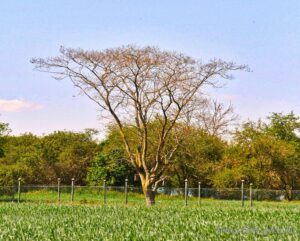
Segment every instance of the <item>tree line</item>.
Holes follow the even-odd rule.
[[[190,186],[197,186],[198,180],[206,187],[224,188],[239,187],[242,179],[258,188],[265,189],[284,189],[289,193],[295,189],[300,189],[300,138],[298,134],[300,127],[299,117],[292,113],[285,115],[278,113],[272,113],[266,121],[246,122],[232,133],[230,140],[224,140],[221,135],[213,134],[200,126],[178,124],[174,129],[177,135],[183,136],[179,147],[174,155],[174,160],[165,172],[167,177],[162,185],[170,187],[182,187],[187,177]],[[43,136],[36,136],[29,133],[17,136],[13,136],[9,134],[8,124],[1,124],[0,153],[0,186],[6,186],[15,185],[19,176],[27,184],[48,185],[57,183],[57,178],[61,178],[63,184],[70,184],[71,178],[75,177],[77,185],[102,185],[105,178],[109,185],[123,185],[126,177],[131,185],[140,186],[139,178],[135,170],[127,161],[126,152],[116,126],[111,126],[105,139],[99,142],[94,137],[95,131],[90,129],[80,132],[59,131]],[[126,126],[125,131],[129,137],[129,144],[132,148],[137,145],[137,136],[132,126]],[[154,120],[150,126],[150,143],[156,146],[156,130],[159,120]],[[155,155],[155,150],[149,145],[149,155]]]

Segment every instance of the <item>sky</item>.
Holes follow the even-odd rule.
[[[41,135],[57,130],[65,130],[80,131],[86,128],[96,128],[103,132],[105,128],[96,105],[83,96],[80,96],[69,80],[57,81],[48,74],[34,71],[30,59],[34,57],[56,56],[60,46],[98,50],[130,44],[141,46],[151,45],[166,50],[175,50],[205,61],[216,58],[248,65],[253,72],[234,73],[236,79],[227,81],[224,88],[210,91],[211,96],[226,104],[231,103],[242,120],[263,118],[273,112],[287,113],[293,110],[295,114],[300,115],[300,1],[296,0],[283,1],[279,0],[209,0],[142,0],[48,0],[43,1],[31,0],[22,1],[20,0],[0,1],[0,121],[9,123],[13,134],[17,135],[28,132]]]

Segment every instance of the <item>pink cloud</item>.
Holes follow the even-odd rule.
[[[39,104],[34,103],[22,100],[15,99],[11,100],[8,100],[0,99],[0,112],[18,112],[29,111],[33,111],[38,110],[43,108],[43,106]]]

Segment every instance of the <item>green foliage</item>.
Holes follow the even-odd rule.
[[[217,163],[222,159],[224,152],[226,148],[226,143],[216,136],[210,135],[201,129],[189,127],[185,127],[183,131],[187,138],[182,142],[180,147],[176,153],[174,160],[174,165],[170,169],[170,174],[171,178],[168,184],[176,187],[184,185],[184,181],[187,177],[191,186],[197,186],[200,180],[204,186],[211,186],[210,175],[212,175],[213,167]]]
[[[0,158],[4,156],[5,152],[4,154],[4,147],[6,140],[5,136],[10,132],[10,131],[9,127],[7,123],[0,123]]]
[[[300,160],[299,156],[300,152],[300,139],[297,133],[300,125],[299,119],[292,113],[286,115],[274,113],[268,119],[270,123],[264,123],[260,121],[256,123],[252,122],[248,122],[243,125],[241,130],[237,131],[234,135],[234,143],[227,149],[222,162],[215,167],[216,171],[213,177],[214,186],[221,187],[228,185],[234,187],[240,185],[240,180],[245,179],[247,183],[252,182],[258,188],[284,189],[288,191],[296,188],[300,188]]]
[[[233,141],[229,143],[196,127],[177,123],[170,134],[170,138],[163,153],[170,153],[177,146],[174,156],[165,170],[167,177],[165,185],[172,187],[182,187],[187,177],[190,187],[196,187],[200,180],[203,186],[220,188],[239,187],[243,178],[246,185],[253,183],[255,188],[278,189],[284,189],[289,193],[295,189],[300,189],[300,139],[299,135],[300,125],[299,119],[292,112],[286,115],[279,113],[274,113],[267,118],[268,122],[246,122],[233,135]],[[133,178],[136,172],[130,164],[119,133],[115,126],[110,127],[108,134],[105,140],[98,145],[93,139],[93,135],[97,132],[91,128],[82,133],[66,132],[56,132],[42,137],[38,137],[31,134],[26,134],[19,136],[8,136],[9,129],[7,124],[0,124],[0,186],[14,185],[18,177],[22,177],[23,182],[29,184],[51,184],[56,183],[58,177],[62,178],[62,183],[69,184],[74,176],[77,185],[102,185],[105,178],[108,185],[124,186],[124,178],[128,178],[131,185],[139,184],[139,182],[134,182]],[[161,120],[157,118],[148,125],[149,141],[147,159],[148,163],[154,162],[159,139],[158,126]],[[132,150],[138,150],[138,141],[139,135],[133,127],[125,125],[124,129],[128,138],[129,145]]]
[[[86,133],[58,132],[54,133],[43,137],[38,137],[31,134],[26,134],[19,136],[9,136],[5,137],[6,142],[4,146],[5,152],[5,156],[0,159],[0,183],[3,185],[9,185],[16,182],[19,176],[26,184],[43,184],[43,185],[56,183],[59,176],[62,180],[62,183],[70,183],[72,177],[76,178],[76,184],[83,184],[89,163],[95,156],[98,151],[98,144],[90,138],[92,137]]]
[[[242,178],[242,177],[238,169],[226,168],[226,167],[219,171],[214,172],[213,180],[214,182],[214,186],[218,188],[223,188],[234,187],[238,186]]]
[[[185,136],[174,156],[170,166],[166,171],[166,175],[169,177],[166,182],[166,186],[178,187],[184,185],[184,179],[188,178],[190,186],[196,186],[200,179],[205,186],[211,186],[211,181],[209,178],[213,170],[213,166],[221,160],[226,147],[226,143],[216,136],[210,135],[201,129],[187,126],[178,123],[171,134],[171,138],[165,148],[170,152],[176,145],[176,139],[179,136]],[[115,127],[111,127],[106,139],[101,145],[101,151],[97,158],[92,162],[87,175],[87,182],[92,185],[102,184],[103,179],[107,179],[108,183],[114,185],[118,184],[123,185],[125,177],[130,179],[134,176],[135,172],[128,161],[119,132]],[[158,118],[149,125],[149,140],[148,153],[149,163],[154,160],[156,153],[159,134],[156,127],[160,124]],[[138,148],[136,140],[139,137],[134,128],[126,127],[125,130],[127,134],[130,146],[133,150]]]
[[[22,182],[31,181],[32,171],[29,167],[22,163],[14,163],[16,164],[6,165],[1,165],[0,168],[0,185],[1,187],[10,186],[16,186],[18,181],[19,176],[20,177],[24,177],[23,178]]]
[[[123,157],[124,155],[123,150],[117,149],[112,151],[107,154],[101,153],[92,161],[87,174],[87,184],[95,186],[102,185],[105,178],[107,185],[113,185],[120,186],[124,185],[124,180],[129,177],[131,177],[134,172],[132,168],[129,164]]]
[[[135,172],[133,168],[129,163],[123,145],[120,135],[118,131],[115,127],[110,127],[107,137],[100,145],[99,152],[97,156],[92,160],[88,169],[87,176],[86,180],[89,185],[102,185],[105,178],[107,185],[118,185],[123,186],[126,178],[128,178],[130,184],[133,184],[133,177]],[[133,134],[131,141],[132,146],[134,142],[135,136]],[[125,130],[130,132],[130,127]]]
[[[55,173],[55,177],[53,177],[52,182],[56,181],[57,176],[61,178],[63,183],[70,183],[72,178],[75,178],[77,184],[84,184],[84,180],[86,176],[88,166],[95,156],[99,149],[97,144],[92,140],[92,137],[89,132],[78,133],[68,132],[56,132],[47,136],[42,139],[41,148],[41,153],[42,159],[48,167],[48,171]]]
[[[276,138],[289,142],[295,142],[299,144],[300,139],[297,133],[299,134],[300,126],[300,124],[299,117],[296,117],[292,111],[290,114],[284,115],[281,113],[273,113],[270,117],[269,115],[268,119],[270,122],[270,124],[266,126],[266,131],[269,133],[273,134]]]

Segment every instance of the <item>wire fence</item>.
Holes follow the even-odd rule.
[[[48,185],[22,185],[20,181],[17,186],[4,186],[0,187],[0,202],[34,202],[57,203],[77,202],[82,203],[120,204],[140,203],[144,203],[145,200],[142,188],[130,186],[126,182],[124,186],[106,186],[105,184],[102,186],[76,186],[73,179],[72,185]],[[189,188],[186,183],[185,188],[179,188],[159,187],[156,193],[156,202],[160,203],[164,202],[181,201],[187,206],[188,202],[201,203],[201,200],[205,199],[228,200],[240,200],[243,206],[245,201],[249,201],[252,207],[252,202],[259,201],[271,201],[300,200],[300,190],[293,190],[288,192],[284,190],[253,189],[252,186],[245,188],[243,184],[242,184],[241,188],[226,188],[222,189],[210,188],[202,188],[199,183],[198,188]]]

